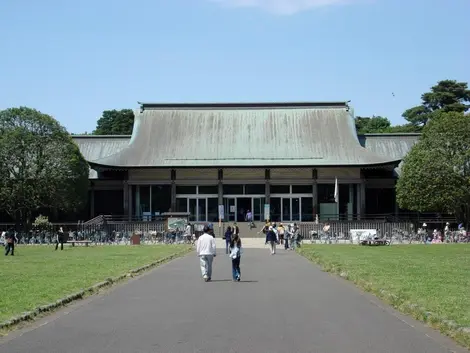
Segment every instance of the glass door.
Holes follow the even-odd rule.
[[[300,198],[298,197],[293,197],[295,198],[291,198],[291,208],[292,212],[291,221],[300,221],[301,207]]]
[[[256,221],[264,221],[264,207],[265,199],[263,196],[262,198],[254,197],[253,200],[253,206],[252,210],[253,214],[253,220]]]
[[[198,211],[197,220],[200,222],[206,222],[207,220],[207,213],[206,215],[207,210],[207,206],[206,204],[207,200],[206,198],[202,198],[197,200],[198,202]]]
[[[235,198],[224,198],[224,222],[235,222],[237,213],[236,200]]]
[[[286,222],[291,220],[291,199],[289,198],[282,198],[282,212],[281,217],[283,222]]]
[[[188,212],[190,213],[189,217],[189,221],[196,221],[197,217],[197,199],[195,198],[189,198],[188,201]]]

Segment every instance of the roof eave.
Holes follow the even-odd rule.
[[[218,165],[188,165],[182,166],[162,165],[158,166],[148,165],[144,166],[132,165],[108,165],[90,161],[89,165],[99,168],[110,169],[118,169],[122,170],[133,169],[161,169],[176,168],[180,169],[197,168],[205,169],[210,168],[238,168],[242,169],[249,168],[264,168],[268,167],[283,168],[384,168],[386,167],[397,168],[402,159],[398,160],[389,161],[378,163],[356,164],[347,164],[327,165],[315,164],[309,165],[299,164],[287,165],[279,164],[275,165],[257,164],[253,164],[244,166],[227,164],[222,166]]]

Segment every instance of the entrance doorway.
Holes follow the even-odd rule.
[[[252,210],[252,198],[240,197],[241,198],[237,198],[237,220],[241,222],[246,221],[246,216],[247,212]]]
[[[224,199],[224,204],[225,222],[242,222],[246,221],[246,214],[249,209],[252,213],[253,221],[262,221],[264,216],[264,202],[265,198],[257,196],[247,197],[230,196],[226,196]]]

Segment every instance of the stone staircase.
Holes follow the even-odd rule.
[[[264,248],[268,249],[268,245],[265,245],[265,240],[262,238],[259,237],[255,238],[242,238],[242,244],[243,248]],[[216,238],[216,245],[218,249],[225,249],[225,240],[224,240],[220,238]]]

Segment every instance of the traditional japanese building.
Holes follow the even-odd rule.
[[[344,102],[306,103],[197,104],[164,104],[142,103],[135,113],[133,136],[73,136],[92,169],[90,175],[91,186],[88,218],[103,214],[123,215],[126,219],[147,218],[169,211],[189,212],[193,221],[217,221],[219,205],[224,205],[224,221],[243,221],[246,211],[251,210],[256,221],[264,220],[266,211],[273,220],[292,221],[313,221],[317,215],[322,219],[358,219],[399,212],[395,200],[395,183],[400,171],[399,163],[419,137],[419,134],[370,134],[358,136],[355,128],[353,110]]]

